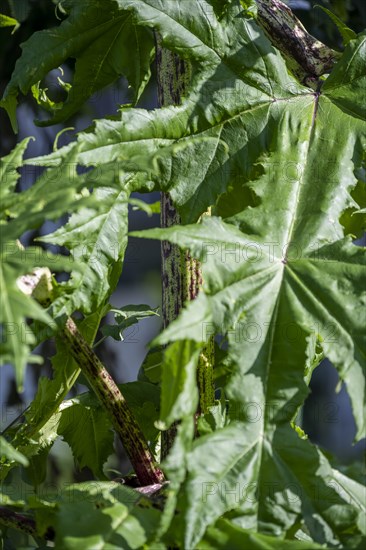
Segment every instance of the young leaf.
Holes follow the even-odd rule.
[[[3,14],[0,14],[0,27],[7,27],[11,26],[14,27],[18,27],[19,25],[18,21],[15,19],[11,17],[7,16]]]
[[[124,341],[123,331],[129,327],[137,323],[141,320],[153,316],[158,316],[158,308],[153,309],[147,305],[142,304],[140,305],[134,305],[124,306],[120,308],[111,308],[110,311],[114,313],[115,324],[113,325],[107,324],[102,327],[102,332],[105,336],[109,336],[118,341]]]

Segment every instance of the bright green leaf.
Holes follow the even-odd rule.
[[[147,381],[156,384],[160,382],[161,378],[161,368],[163,357],[163,352],[161,348],[157,347],[149,350],[140,368],[138,375],[138,379],[142,381]]]
[[[17,27],[19,24],[17,20],[11,17],[7,16],[3,14],[0,14],[0,27],[8,27],[10,26]]]
[[[23,466],[28,466],[29,462],[27,458],[13,447],[4,437],[0,436],[0,448],[1,462],[5,458],[9,460],[17,462]]]
[[[142,304],[140,305],[135,305],[123,306],[120,308],[111,308],[110,311],[114,313],[115,324],[111,325],[107,324],[102,327],[102,333],[106,336],[110,336],[115,340],[120,341],[124,340],[123,334],[124,330],[133,325],[138,323],[141,320],[153,316],[158,316],[158,308],[153,309],[147,305]]]
[[[179,420],[185,416],[194,415],[198,404],[198,394],[196,382],[196,369],[201,345],[189,340],[175,342],[168,347],[164,353],[161,369],[162,374],[161,389],[161,410],[159,424],[159,429],[167,429],[175,421]]]
[[[118,550],[122,548],[139,549],[152,538],[160,514],[158,510],[150,505],[147,499],[139,495],[139,493],[117,483],[87,482],[68,487],[62,494],[58,507],[56,518],[56,546],[68,550],[79,549],[92,550],[96,548],[107,550]],[[145,513],[141,514],[136,506],[140,501]]]
[[[217,550],[230,548],[230,550],[241,550],[244,548],[249,548],[255,550],[312,550],[324,548],[323,546],[306,541],[296,541],[286,540],[255,533],[251,531],[243,529],[225,520],[219,520],[215,526],[209,528],[203,540],[197,546],[197,550]]]

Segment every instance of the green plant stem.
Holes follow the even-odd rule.
[[[181,251],[179,247],[164,240],[161,245],[162,269],[162,309],[163,327],[165,328],[178,316],[186,301],[195,299],[202,285],[202,274],[199,261],[191,257],[188,251]],[[180,59],[178,55],[162,48],[160,39],[156,35],[156,49],[158,92],[158,100],[160,107],[180,104],[191,79],[191,68],[190,64]],[[214,405],[213,356],[213,339],[205,347],[200,356],[197,372],[197,379],[200,397],[199,412],[206,412],[209,406]],[[168,193],[161,193],[161,227],[165,228],[182,223],[180,217]],[[170,429],[162,433],[162,459],[166,456],[173,443],[176,430],[175,424]]]
[[[320,76],[330,72],[338,58],[340,54],[336,52],[308,33],[302,24],[289,7],[279,0],[256,0],[258,8],[257,17],[258,22],[274,45],[279,49],[286,59],[289,67],[298,79],[303,83],[313,88],[317,88]]]
[[[155,464],[153,456],[142,432],[124,397],[115,382],[97,356],[81,335],[72,319],[68,317],[63,333],[63,338],[67,343],[71,354],[80,367],[100,401],[107,411],[128,455],[139,481],[142,486],[165,482],[163,473]]]
[[[185,255],[179,247],[167,241],[162,241],[161,246],[162,299],[162,320],[164,329],[177,317],[182,308],[186,298],[184,281],[185,271]],[[180,60],[176,54],[162,48],[160,37],[155,33],[156,45],[156,57],[158,92],[158,103],[160,107],[180,103],[182,95],[189,81],[189,65]],[[180,217],[174,206],[169,194],[161,192],[160,224],[163,228],[182,223]],[[176,432],[176,425],[174,424],[167,430],[161,433],[161,460],[166,457],[173,443]]]
[[[36,524],[34,519],[30,517],[25,515],[3,507],[0,507],[0,525],[10,528],[18,530],[22,532],[35,538],[40,537],[37,533]],[[52,540],[54,537],[54,531],[48,530],[44,537],[47,540]]]
[[[67,362],[66,360],[62,385],[54,398],[47,401],[47,407],[43,406],[42,415],[38,410],[34,411],[31,404],[23,412],[11,425],[7,426],[3,433],[7,432],[11,429],[12,425],[25,415],[25,420],[18,428],[12,439],[12,445],[23,453],[27,455],[27,441],[37,436],[37,435],[57,410],[75,383],[81,372],[79,366],[73,361]],[[11,469],[17,466],[15,462],[9,461],[1,466],[0,475],[1,480],[5,479]],[[95,324],[95,328],[86,340],[88,344],[92,345],[98,330],[99,323],[102,316],[102,307],[98,315],[99,321]],[[33,411],[33,415],[29,413],[28,410]]]
[[[82,370],[100,401],[106,409],[130,459],[131,463],[142,486],[165,482],[163,472],[156,467],[152,454],[136,420],[118,387],[87,341],[83,337],[72,319],[68,318],[61,336],[66,341],[69,351],[79,368],[75,368],[72,378],[72,383],[74,383]],[[22,435],[26,429],[28,435],[34,432],[35,426],[31,423],[20,430]],[[33,281],[32,296],[37,288],[37,281]],[[65,395],[63,391],[61,397],[57,400],[56,409]],[[94,340],[96,331],[95,331],[92,339]]]
[[[207,413],[209,408],[214,404],[215,398],[213,370],[214,364],[214,339],[211,337],[200,353],[197,368],[197,381],[199,392],[199,408],[198,412],[203,414]],[[182,274],[184,290],[183,294],[186,300],[194,300],[198,294],[202,286],[203,282],[201,266],[199,261],[191,257],[187,250],[184,255],[184,262],[182,270]],[[211,215],[209,213],[204,215]]]
[[[215,402],[215,397],[214,374],[213,370],[214,364],[214,339],[211,337],[200,354],[197,369],[197,377],[199,392],[199,413],[206,414],[211,406],[213,406]]]

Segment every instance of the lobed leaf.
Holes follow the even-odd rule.
[[[34,33],[22,46],[22,54],[16,65],[15,69],[0,104],[8,110],[12,107],[19,91],[26,95],[33,85],[45,78],[49,71],[59,66],[70,58],[76,59],[75,72],[73,83],[69,90],[66,101],[58,104],[49,103],[49,107],[54,110],[49,120],[37,122],[42,126],[56,123],[65,120],[75,113],[89,97],[124,74],[134,89],[134,101],[139,98],[150,76],[150,64],[153,46],[152,35],[146,29],[132,25],[131,14],[118,10],[115,0],[90,0],[81,3],[74,0],[70,0],[67,4],[68,16],[58,27]]]
[[[61,414],[59,423],[57,428],[57,432],[69,445],[73,451],[73,455],[78,464],[79,470],[85,466],[89,467],[93,472],[97,479],[107,479],[102,468],[107,459],[114,451],[113,441],[114,439],[109,419],[106,412],[94,403],[88,404],[86,398],[81,402],[79,398],[75,397],[71,402],[64,404],[61,408]]]
[[[90,549],[98,548],[108,550],[123,548],[139,549],[152,539],[157,521],[160,513],[147,498],[140,495],[139,493],[117,483],[97,482],[86,482],[67,487],[62,493],[52,518],[56,529],[55,545],[69,550],[80,548]],[[50,519],[46,510],[46,519]]]
[[[128,327],[138,323],[138,321],[152,316],[158,316],[158,308],[152,308],[144,303],[140,305],[135,305],[123,306],[120,308],[111,308],[110,311],[114,313],[114,318],[116,323],[112,325],[108,324],[103,325],[102,332],[105,336],[109,336],[118,341],[124,341],[123,331],[128,328]]]
[[[222,549],[230,547],[231,550],[240,550],[245,546],[254,550],[270,550],[274,549],[295,550],[304,550],[321,549],[323,546],[307,541],[285,540],[244,530],[226,520],[219,520],[215,526],[209,528],[204,538],[197,547],[197,550],[205,550]]]

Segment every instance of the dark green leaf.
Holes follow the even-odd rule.
[[[85,466],[89,467],[97,478],[101,479],[105,479],[105,475],[102,468],[107,459],[113,452],[113,443],[114,439],[109,419],[106,412],[99,407],[95,407],[95,403],[88,405],[85,401],[81,402],[77,397],[72,400],[61,407],[61,416],[57,431],[70,446],[80,469]]]
[[[37,32],[22,46],[23,52],[17,63],[12,78],[5,91],[1,105],[8,110],[10,101],[17,97],[19,89],[25,95],[32,86],[45,77],[49,71],[59,66],[70,58],[75,58],[76,62],[74,79],[66,101],[55,105],[53,115],[50,120],[40,122],[41,125],[52,124],[65,120],[75,113],[89,97],[102,88],[113,82],[122,75],[126,76],[134,90],[134,99],[138,100],[150,76],[150,64],[153,45],[152,35],[145,29],[132,25],[131,14],[118,10],[117,4],[112,0],[89,0],[81,3],[75,0],[70,0],[68,17],[56,28]]]
[[[230,548],[230,550],[241,550],[244,548],[249,548],[255,550],[304,550],[321,549],[323,546],[307,541],[286,540],[255,533],[252,531],[245,530],[225,520],[219,520],[215,526],[209,528],[204,538],[197,546],[197,550],[217,550]]]
[[[161,367],[162,376],[161,387],[161,410],[159,424],[159,429],[166,429],[170,427],[172,423],[186,416],[194,415],[196,411],[198,403],[198,394],[196,380],[196,371],[197,363],[201,346],[195,342],[187,340],[174,342],[165,350]]]
[[[110,311],[114,313],[115,324],[113,325],[107,324],[102,327],[102,333],[106,336],[110,336],[115,340],[120,341],[124,340],[123,334],[124,330],[133,325],[138,323],[141,320],[153,316],[158,316],[158,308],[153,309],[147,305],[142,304],[140,305],[130,305],[119,308],[111,308]]]
[[[351,29],[336,15],[331,11],[323,6],[317,5],[313,7],[319,8],[325,12],[331,19],[338,29],[342,37],[344,45],[347,45],[349,42],[357,37],[357,34]]]

